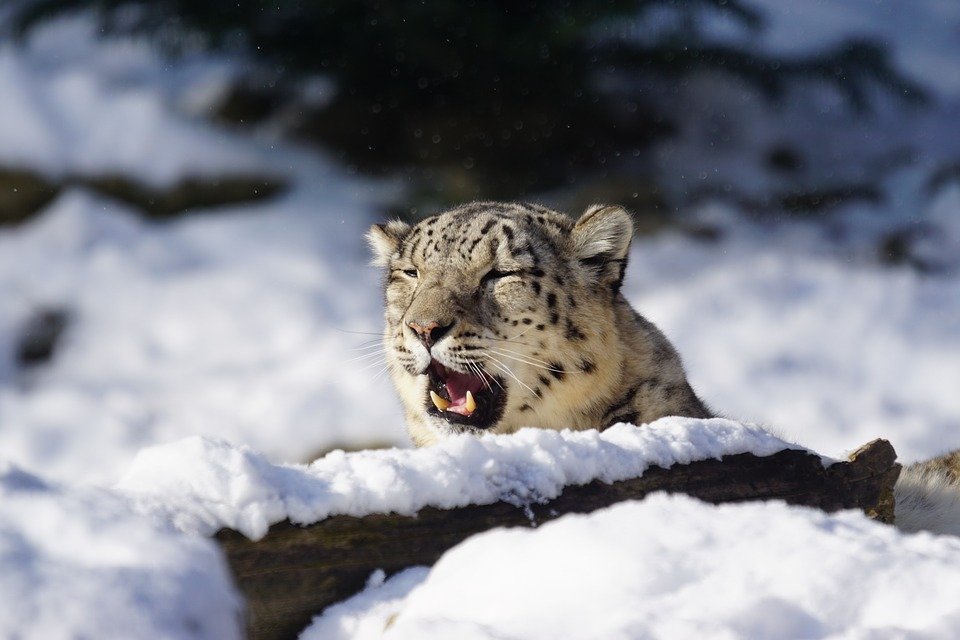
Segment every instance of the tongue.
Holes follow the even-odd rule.
[[[459,373],[448,369],[445,372],[446,376],[445,380],[445,384],[449,399],[451,403],[447,410],[467,416],[473,413],[466,408],[467,399],[466,395],[468,391],[475,396],[484,386],[484,382],[480,377],[468,374]]]

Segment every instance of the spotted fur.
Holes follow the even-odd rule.
[[[503,389],[502,415],[483,431],[508,434],[524,426],[558,429],[604,428],[621,420],[642,424],[670,414],[709,418],[711,414],[689,386],[678,354],[660,331],[634,311],[620,292],[632,234],[631,218],[621,207],[593,205],[577,221],[540,205],[477,202],[431,217],[413,226],[400,222],[373,226],[367,237],[375,253],[375,263],[385,268],[385,343],[390,373],[404,405],[409,433],[418,445],[428,444],[452,433],[475,430],[468,425],[454,424],[429,411],[427,370],[434,360],[455,371],[482,375]],[[417,336],[410,323],[448,328],[435,343],[427,347]]]

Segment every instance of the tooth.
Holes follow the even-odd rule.
[[[468,390],[466,394],[466,399],[465,408],[468,413],[473,413],[476,409],[477,406],[474,398],[471,392]]]
[[[449,407],[451,403],[443,398],[433,391],[431,389],[430,393],[430,397],[437,409],[441,411],[445,411]],[[468,398],[468,404],[470,401]]]

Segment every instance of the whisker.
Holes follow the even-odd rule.
[[[489,349],[501,355],[507,356],[507,354],[511,354],[520,358],[543,364],[552,367],[555,363],[543,360],[523,353],[501,347],[498,349]]]
[[[488,372],[484,371],[478,364],[478,369],[480,369],[483,375],[488,376],[489,380],[497,384],[497,385],[501,390],[506,391],[499,379]],[[488,388],[492,388],[489,385],[488,383]]]
[[[359,346],[351,349],[351,351],[359,351],[368,350],[374,348],[378,346],[382,346],[382,340],[372,340],[367,342],[363,343]]]
[[[494,362],[493,365],[499,369],[503,371],[509,376],[515,379],[520,385],[528,390],[533,396],[538,394],[526,384],[519,380],[513,372],[504,366]]]
[[[368,353],[354,357],[344,361],[345,364],[353,362],[367,360],[373,358],[377,358],[385,354],[385,349],[380,349],[380,350]]]
[[[531,325],[512,338],[511,339],[511,340],[515,340],[523,335],[532,329],[534,325],[531,324]]]
[[[552,366],[546,366],[536,361],[527,360],[527,359],[511,355],[492,349],[489,350],[501,356],[541,369],[553,372],[562,373],[574,373],[574,372],[556,368]],[[550,365],[550,362],[545,364]]]
[[[359,369],[358,373],[367,371],[377,366],[386,366],[380,361],[374,361]]]
[[[333,327],[333,329],[339,332],[351,334],[362,335],[378,336],[382,336],[382,332],[377,333],[375,332],[369,332],[355,331],[343,329],[337,327]]]
[[[492,362],[496,366],[505,372],[534,395],[538,395],[535,391],[518,378],[509,367],[497,359],[492,356],[488,355],[487,356]]]
[[[509,339],[501,338],[490,336],[481,336],[481,340],[486,340],[498,342],[503,342],[513,344],[517,344],[527,346],[534,346],[529,343],[513,339]]]
[[[477,363],[473,362],[467,362],[468,367],[477,374],[478,378],[479,376],[487,389],[492,389],[492,388],[488,379],[488,375]]]

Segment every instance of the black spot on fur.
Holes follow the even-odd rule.
[[[659,344],[651,351],[651,358],[657,365],[661,365],[673,360],[674,356],[672,350],[663,344]]]
[[[623,422],[633,424],[638,424],[639,420],[639,414],[635,411],[632,411],[614,416],[608,419],[600,430],[604,430],[618,423]]]
[[[559,381],[563,380],[565,376],[565,372],[563,369],[563,365],[554,361],[549,363],[550,370],[550,374]]]
[[[512,257],[517,259],[523,255],[531,253],[530,245],[528,243],[524,243],[524,244],[518,247],[512,248]]]
[[[490,220],[481,228],[480,232],[481,234],[485,234],[490,231],[491,228],[496,224],[496,220]]]
[[[588,360],[582,360],[578,366],[581,371],[588,374],[593,372],[595,369],[595,364]]]
[[[519,411],[522,412],[531,411],[532,407],[528,404],[524,404],[519,407]]]
[[[586,335],[582,332],[568,319],[567,324],[566,331],[566,335],[567,339],[574,341],[581,341],[586,339]]]
[[[632,402],[645,381],[632,387],[624,394],[611,406],[608,409],[605,415],[607,420],[603,421],[606,423],[611,417],[616,415],[629,404]]]
[[[411,244],[410,249],[410,255],[416,252],[423,240],[424,236],[420,234],[418,234]]]
[[[545,273],[542,269],[539,268],[535,268],[530,271],[531,275],[538,278],[544,277]]]
[[[558,324],[559,318],[559,314],[557,311],[553,311],[551,314],[550,320],[551,324],[555,325]]]
[[[547,295],[547,303],[549,308],[553,308],[556,306],[557,298],[555,293],[552,292]]]
[[[528,318],[524,318],[523,320],[523,324],[528,325],[532,324],[532,319]]]
[[[539,296],[541,292],[541,285],[539,282],[535,281],[533,282],[532,283],[532,287],[535,294],[535,295]]]
[[[549,387],[551,383],[551,382],[548,378],[543,375],[539,375],[538,378],[541,383],[542,384],[547,387]]]
[[[545,329],[545,325],[543,324],[538,324],[537,323],[536,328],[538,331],[542,331]]]

